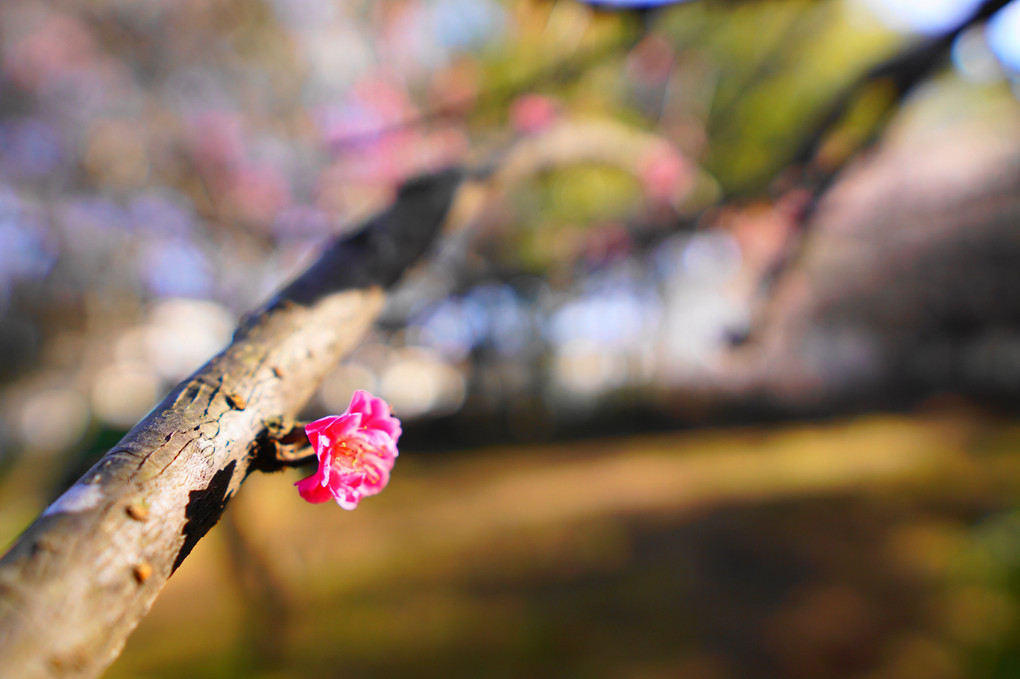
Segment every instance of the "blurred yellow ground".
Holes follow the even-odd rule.
[[[205,677],[552,676],[563,677],[939,677],[992,676],[1011,656],[1018,612],[1013,565],[1020,574],[1020,533],[1010,512],[1020,477],[1020,426],[958,414],[918,417],[876,416],[808,426],[657,435],[550,446],[490,449],[446,456],[402,454],[389,489],[352,512],[302,503],[292,486],[296,473],[251,477],[218,525],[177,572],[107,677]]]

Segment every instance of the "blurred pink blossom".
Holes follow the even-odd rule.
[[[244,162],[247,154],[244,139],[243,121],[239,115],[231,112],[209,111],[194,117],[189,123],[189,143],[190,149],[202,171],[216,178],[225,171],[235,168]]]
[[[245,219],[263,224],[269,224],[279,212],[291,203],[291,191],[287,176],[277,168],[266,165],[244,165],[236,169],[230,179],[227,198],[238,215]]]
[[[638,161],[639,180],[647,197],[653,201],[668,202],[688,191],[693,181],[693,173],[686,159],[671,144],[654,144]]]
[[[422,114],[394,75],[382,68],[365,76],[355,85],[349,97],[341,104],[322,106],[314,114],[323,138],[336,153],[335,163],[321,172],[318,182],[318,194],[335,197],[325,200],[325,204],[343,204],[334,198],[343,191],[335,188],[356,186],[363,197],[365,186],[393,189],[410,176],[436,170],[459,160],[467,150],[468,143],[463,131],[456,126],[439,124],[427,126],[421,124]]]
[[[359,389],[353,395],[350,405],[342,415],[324,417],[304,427],[318,458],[319,467],[314,474],[296,483],[301,497],[311,503],[322,503],[332,498],[344,509],[353,510],[363,497],[377,494],[386,486],[398,452],[396,444],[401,434],[400,421],[391,415],[390,407],[384,400]]]
[[[50,85],[56,80],[71,77],[77,70],[92,65],[96,52],[93,36],[86,25],[77,18],[63,14],[52,14],[26,34],[3,48],[3,71],[17,84],[30,90]]]
[[[559,106],[555,99],[541,95],[529,94],[517,98],[510,107],[510,119],[512,127],[519,133],[526,134],[532,134],[543,130],[551,126],[559,116]]]

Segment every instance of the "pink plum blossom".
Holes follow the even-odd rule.
[[[328,416],[310,423],[304,429],[319,459],[316,473],[295,483],[302,498],[311,503],[321,503],[333,498],[344,509],[353,510],[363,497],[377,494],[386,486],[398,452],[396,444],[402,432],[399,420],[391,415],[391,408],[384,400],[357,389],[345,413],[338,416]]]
[[[546,130],[555,123],[559,115],[559,106],[555,99],[540,95],[528,94],[518,98],[511,104],[509,116],[512,127],[520,134],[533,134]]]
[[[693,183],[693,174],[687,161],[675,148],[665,143],[652,145],[638,160],[638,173],[641,184],[647,197],[654,201],[667,203],[675,196],[685,194]]]

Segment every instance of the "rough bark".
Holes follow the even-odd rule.
[[[201,538],[214,525],[248,473],[256,468],[270,433],[298,413],[322,378],[358,341],[380,310],[388,287],[425,251],[439,230],[460,180],[460,172],[450,171],[405,185],[393,207],[372,220],[354,236],[334,243],[315,264],[262,309],[249,315],[238,328],[230,345],[178,387],[27,529],[0,562],[0,677],[93,677],[99,675],[114,659],[167,580]]]

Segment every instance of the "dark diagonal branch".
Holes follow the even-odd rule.
[[[824,110],[811,130],[804,138],[791,160],[793,166],[807,166],[820,176],[818,180],[820,193],[831,182],[839,168],[845,166],[845,158],[835,167],[826,167],[826,163],[819,158],[820,152],[832,133],[858,102],[877,86],[888,86],[892,95],[885,101],[883,111],[867,138],[857,145],[857,151],[870,146],[880,135],[890,116],[915,89],[938,71],[959,35],[971,27],[987,20],[1012,0],[985,0],[975,11],[956,26],[941,35],[918,42],[867,70],[836,97]]]
[[[778,192],[794,186],[802,196],[797,202],[801,203],[792,219],[793,228],[784,249],[765,273],[760,285],[758,308],[767,308],[776,285],[794,265],[802,254],[818,204],[853,161],[875,146],[906,99],[919,86],[930,79],[943,65],[956,39],[965,31],[988,20],[1012,0],[986,0],[954,27],[941,35],[911,45],[865,71],[830,102],[798,146],[791,159],[773,185]],[[870,125],[857,139],[838,141],[843,124],[860,104],[870,98],[879,108]],[[759,330],[753,328],[745,340]]]
[[[229,346],[178,387],[33,523],[0,561],[0,677],[95,677],[112,662],[167,580],[201,538],[215,523],[250,471],[273,430],[279,439],[281,422],[290,422],[338,360],[356,344],[381,309],[387,287],[424,253],[439,232],[462,176],[454,170],[405,185],[392,208],[371,220],[353,237],[333,243],[313,266],[262,309],[246,317]]]

